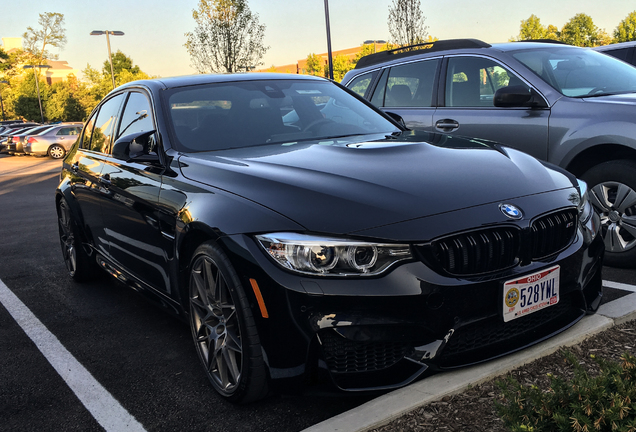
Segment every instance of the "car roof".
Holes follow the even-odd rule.
[[[362,57],[358,62],[355,69],[362,69],[368,66],[381,64],[408,57],[417,56],[424,56],[430,53],[436,53],[463,50],[471,50],[494,49],[502,52],[541,48],[548,46],[561,47],[565,46],[577,48],[558,41],[545,39],[499,43],[492,45],[477,39],[452,39],[450,40],[442,40],[408,46],[399,48],[392,50],[382,51]]]
[[[142,86],[157,89],[162,88],[164,89],[213,83],[249,81],[270,80],[303,80],[326,81],[326,78],[304,75],[272,73],[230,73],[228,74],[203,74],[151,79],[152,80],[143,80],[131,82],[118,87],[115,91],[126,88]]]
[[[597,51],[611,51],[616,49],[627,48],[631,47],[636,46],[636,41],[629,41],[627,42],[623,42],[601,46],[591,48]]]

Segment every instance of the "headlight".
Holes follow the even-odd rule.
[[[384,271],[396,262],[412,258],[409,244],[384,244],[329,238],[325,238],[295,233],[274,233],[255,236],[260,244],[276,263],[283,267],[300,273],[323,276],[377,275]]]

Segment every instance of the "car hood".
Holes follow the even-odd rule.
[[[235,194],[274,210],[311,231],[338,234],[343,234],[490,203],[509,202],[516,198],[574,186],[567,176],[544,166],[541,162],[521,152],[476,140],[469,140],[441,135],[406,132],[397,137],[380,137],[345,138],[326,141],[270,145],[181,155],[178,162],[185,177]]]
[[[636,105],[636,93],[627,93],[623,94],[609,95],[593,97],[587,97],[583,99],[588,102],[604,103],[617,104],[621,104]]]

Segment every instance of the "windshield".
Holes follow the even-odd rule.
[[[391,122],[344,90],[327,81],[289,80],[263,80],[222,83],[175,88],[167,91],[170,119],[181,151],[208,151],[268,144],[317,140],[375,133],[389,134],[399,130]]]
[[[540,49],[518,51],[513,56],[549,84],[564,95],[572,97],[585,97],[636,92],[636,68],[612,57],[592,50],[569,47],[557,48],[548,47]]]

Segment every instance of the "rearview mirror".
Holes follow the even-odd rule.
[[[514,85],[500,88],[495,92],[493,101],[494,107],[539,107],[544,105],[542,98],[537,95],[532,89],[524,85]]]

